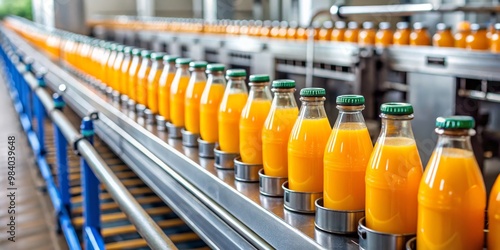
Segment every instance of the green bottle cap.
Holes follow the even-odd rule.
[[[364,96],[360,95],[342,95],[337,97],[336,102],[337,105],[352,106],[364,105],[365,104],[365,100]]]
[[[180,57],[171,55],[167,55],[163,57],[163,60],[169,63],[170,63],[174,62]]]
[[[132,54],[135,55],[140,55],[142,51],[142,49],[138,48],[133,48],[132,50]]]
[[[175,62],[177,63],[175,64],[184,65],[188,65],[190,64],[192,60],[189,58],[177,58]]]
[[[158,60],[163,59],[163,58],[165,55],[165,53],[159,52],[155,52],[151,54],[151,58],[154,60]]]
[[[269,75],[264,74],[260,74],[258,75],[250,75],[249,80],[251,82],[259,83],[260,82],[269,82],[270,80],[270,79]]]
[[[114,43],[110,43],[108,48],[111,50],[116,50],[116,48],[118,44]]]
[[[124,53],[127,54],[132,54],[132,50],[135,49],[131,46],[125,46],[123,50]]]
[[[437,128],[448,129],[470,129],[474,128],[475,124],[475,121],[473,117],[469,116],[451,116],[447,117],[438,117],[436,120],[436,126]]]
[[[197,69],[202,69],[207,67],[207,62],[205,61],[193,61],[189,63],[190,68]]]
[[[116,51],[121,52],[123,52],[125,47],[124,45],[117,45],[116,47]]]
[[[303,88],[302,90],[301,88],[300,95],[303,97],[322,97],[326,96],[326,90],[323,88]]]
[[[382,104],[380,109],[383,114],[394,115],[408,115],[413,114],[413,108],[411,104],[407,103],[386,103]]]
[[[226,75],[229,77],[246,77],[246,70],[242,69],[229,69],[228,71],[227,69]]]
[[[294,80],[286,79],[281,79],[277,80],[274,80],[272,83],[272,88],[278,88],[282,89],[295,88],[295,82]]]
[[[212,72],[217,71],[224,71],[225,69],[225,65],[223,64],[208,64],[207,66],[207,70]]]
[[[142,50],[141,52],[141,56],[144,58],[150,58],[152,53],[152,51],[148,50]]]

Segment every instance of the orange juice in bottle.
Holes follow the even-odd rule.
[[[397,30],[394,32],[393,39],[393,44],[396,45],[409,45],[410,43],[410,34],[411,32],[409,28],[409,24],[406,22],[398,22],[396,26]]]
[[[147,80],[147,105],[153,114],[158,114],[159,110],[159,80],[161,76],[164,66],[163,62],[163,58],[165,54],[160,52],[156,52],[151,54],[151,62],[152,60],[151,68]]]
[[[386,103],[381,106],[382,129],[367,166],[365,179],[366,185],[366,199],[365,204],[366,226],[373,230],[385,233],[396,234],[415,234],[417,229],[417,202],[418,188],[422,174],[422,165],[411,127],[411,120],[413,116],[413,107],[406,103]]]
[[[161,74],[159,81],[158,100],[159,109],[159,113],[166,121],[170,121],[170,93],[171,85],[175,76],[176,71],[175,62],[178,57],[176,56],[170,56],[168,55],[163,57],[164,63],[164,67]]]
[[[151,61],[151,56],[152,52],[149,50],[143,50],[141,53],[142,60],[141,63],[137,76],[136,96],[136,100],[138,104],[147,105],[147,94],[148,76],[151,69],[152,62]]]
[[[292,40],[296,39],[297,37],[297,33],[298,23],[294,21],[293,21],[289,23],[289,26],[287,30],[287,34],[286,38]]]
[[[227,85],[219,108],[218,117],[218,123],[219,144],[221,151],[228,153],[239,153],[239,122],[242,110],[247,100],[248,95],[245,81],[246,75],[246,71],[242,69],[229,69],[226,74],[228,79]]]
[[[365,101],[364,97],[359,95],[344,95],[336,97],[337,107],[339,114],[331,132],[324,154],[324,205],[327,209],[346,211],[357,211],[365,209],[365,177],[366,167],[373,149],[373,145],[362,115]]]
[[[207,69],[208,79],[200,100],[200,135],[202,140],[209,143],[214,143],[218,141],[218,125],[217,118],[220,104],[223,97],[226,84],[224,74],[225,66],[222,64],[208,64]]]
[[[420,22],[416,22],[413,26],[413,30],[410,34],[410,45],[417,46],[427,46],[431,45],[431,39],[428,30],[429,29]]]
[[[123,51],[124,55],[123,62],[120,69],[119,70],[119,91],[121,94],[128,95],[128,81],[129,79],[128,72],[130,68],[132,59],[132,51],[133,47],[127,46],[126,46]]]
[[[357,43],[358,41],[359,30],[357,22],[352,21],[348,23],[348,27],[344,34],[344,41],[347,42]]]
[[[132,51],[132,55],[133,55],[130,67],[128,73],[127,89],[129,98],[137,102],[137,84],[138,79],[137,77],[140,67],[142,59],[141,55],[142,49],[136,48],[135,47]]]
[[[376,34],[375,39],[375,45],[378,46],[382,47],[386,47],[392,44],[393,42],[393,37],[394,35],[391,29],[391,26],[389,22],[383,22],[379,23],[379,29]]]
[[[437,30],[432,39],[433,41],[433,46],[438,47],[454,47],[455,41],[453,35],[451,31],[451,27],[443,23],[440,23],[436,25]]]
[[[494,53],[500,53],[500,23],[496,23],[494,27],[495,27],[495,32],[491,35],[490,44],[490,51]]]
[[[457,31],[454,35],[454,41],[455,39],[454,47],[461,48],[466,48],[466,38],[470,33],[470,23],[467,21],[462,21],[457,24]]]
[[[331,41],[336,41],[340,42],[344,41],[345,30],[346,24],[344,21],[339,21],[335,22],[335,27],[332,31],[331,36]]]
[[[301,192],[323,192],[323,178],[324,166],[323,162],[324,152],[331,129],[324,107],[326,92],[324,88],[303,88],[300,93],[302,104],[299,116],[294,125],[291,132],[288,143],[288,186],[290,190]]]
[[[323,25],[319,31],[318,38],[318,40],[325,41],[329,40],[331,39],[331,35],[333,26],[333,24],[331,21],[327,21],[323,23]]]
[[[485,25],[473,24],[471,26],[471,34],[468,35],[466,39],[466,49],[473,50],[488,50],[489,48],[489,41],[487,37],[487,28]]]
[[[275,80],[272,84],[272,91],[274,92],[274,96],[270,110],[263,127],[262,134],[262,153],[264,173],[268,176],[279,177],[288,177],[288,158],[287,145],[291,130],[298,116],[299,111],[294,97],[295,87],[295,81],[285,79],[283,80]]]
[[[112,71],[112,78],[111,76],[112,82],[112,87],[113,85],[115,90],[120,91],[120,83],[121,85],[120,78],[120,70],[123,62],[124,56],[124,50],[125,46],[121,45],[116,46],[116,51],[117,53],[116,58],[113,64]]]
[[[496,180],[493,186],[489,197],[488,208],[488,230],[489,230],[487,242],[488,248],[490,250],[500,250],[500,237],[498,237],[500,234],[500,174],[496,179]]]
[[[362,26],[363,26],[363,29],[359,32],[358,37],[358,44],[362,46],[367,46],[374,45],[375,43],[375,41],[376,31],[375,31],[373,22],[364,22]]]
[[[240,128],[239,129],[239,144],[241,161],[248,164],[262,164],[262,129],[263,127],[271,106],[271,94],[268,86],[270,80],[268,75],[251,75],[249,80],[250,92],[246,103],[242,111],[239,123]]]
[[[112,51],[111,52],[112,43],[108,42],[106,42],[103,46],[104,49],[102,54],[99,55],[100,59],[100,65],[99,80],[105,84],[107,85],[108,84],[106,80],[107,80],[106,76],[107,72],[107,63]]]
[[[207,80],[205,72],[207,66],[207,62],[203,61],[195,61],[190,63],[191,77],[188,86],[186,90],[185,99],[185,129],[190,132],[194,134],[200,134],[200,102],[201,96],[205,87]]]
[[[185,95],[187,87],[189,83],[190,76],[189,69],[189,64],[191,63],[191,59],[187,58],[177,58],[176,61],[176,66],[177,68],[176,73],[171,85],[170,94],[170,122],[176,127],[184,127],[185,123],[184,108],[185,110]]]
[[[484,235],[483,231],[486,202],[486,192],[482,174],[473,153],[470,140],[470,136],[475,134],[474,128],[474,119],[469,116],[453,116],[445,118],[439,117],[436,121],[436,132],[439,136],[436,146],[423,175],[418,192],[418,215],[417,248],[422,250],[431,249],[464,249],[483,249]]]
[[[105,80],[106,84],[114,89],[116,89],[114,85],[113,76],[114,76],[113,71],[114,73],[114,63],[116,59],[117,55],[117,50],[118,44],[114,43],[110,46],[110,49],[111,51],[109,57],[106,63],[105,70]]]

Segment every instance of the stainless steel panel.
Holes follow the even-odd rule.
[[[434,132],[435,126],[435,119],[440,116],[446,116],[453,115],[455,111],[455,105],[456,85],[455,78],[449,76],[445,76],[416,73],[408,73],[408,82],[409,88],[408,99],[414,108],[414,118],[412,125],[420,156],[425,167],[435,146],[437,140],[437,136]]]

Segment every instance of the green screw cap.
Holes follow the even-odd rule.
[[[246,75],[246,70],[242,69],[229,69],[228,71],[227,69],[226,75],[229,77],[246,77],[247,73]]]
[[[151,58],[154,60],[158,60],[163,59],[163,58],[165,55],[165,53],[159,52],[155,52],[151,54]]]
[[[270,80],[270,79],[269,75],[263,74],[259,74],[261,75],[250,75],[249,80],[251,82],[259,83],[264,82],[269,82]]]
[[[386,103],[382,104],[380,109],[383,114],[394,115],[408,115],[413,114],[413,108],[411,104],[407,103]]]
[[[142,50],[141,52],[141,56],[145,58],[151,58],[152,51],[148,50]]]
[[[207,67],[207,71],[215,72],[216,71],[224,71],[225,69],[225,65],[223,64],[208,64]]]
[[[124,53],[127,54],[132,54],[132,51],[134,48],[130,46],[125,46],[123,50]]]
[[[133,48],[132,50],[132,54],[135,55],[141,55],[142,49],[138,48]]]
[[[436,120],[436,126],[437,128],[448,129],[470,129],[474,128],[475,124],[475,121],[473,117],[469,116],[451,116],[447,117],[438,117]]]
[[[322,97],[326,96],[326,90],[323,88],[303,88],[302,90],[301,88],[300,95],[303,97]]]
[[[294,80],[286,79],[281,79],[277,80],[274,80],[272,83],[272,88],[285,89],[291,88],[295,88],[295,82]]]
[[[207,67],[207,62],[205,61],[193,61],[189,63],[190,68],[197,69],[202,69]]]
[[[176,64],[183,65],[188,65],[190,64],[192,60],[189,58],[178,58],[175,60]]]
[[[124,45],[117,45],[116,47],[116,51],[121,52],[123,52],[125,47]]]
[[[174,62],[179,58],[178,56],[166,55],[163,58],[163,60],[169,63],[174,63],[172,62],[176,63]]]
[[[350,106],[354,106],[363,105],[365,104],[365,100],[364,96],[360,95],[342,95],[337,97],[336,102],[337,105]]]

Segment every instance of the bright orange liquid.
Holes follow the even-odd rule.
[[[364,210],[365,206],[365,176],[366,168],[372,152],[373,146],[370,136],[366,127],[363,123],[341,123],[339,127],[332,130],[325,152],[324,159],[324,206],[330,209],[339,210]]]
[[[386,47],[392,44],[393,42],[393,33],[391,30],[385,29],[387,30],[379,30],[376,34],[375,41],[375,45],[379,46]]]
[[[219,138],[218,133],[218,122],[217,115],[218,117],[219,106],[223,97],[225,86],[221,84],[213,84],[209,86],[207,85],[202,95],[200,102],[200,134],[202,139],[207,142],[213,143],[217,142]]]
[[[205,80],[200,82],[196,82],[189,85],[186,92],[185,103],[185,126],[186,130],[192,133],[196,134],[200,134],[200,102],[201,96],[206,84]]]
[[[120,71],[123,61],[123,57],[124,57],[123,53],[119,53],[116,58],[114,63],[113,68],[112,75],[113,73],[112,80],[112,85],[114,86],[115,90],[120,91],[121,87],[120,76]]]
[[[105,81],[108,85],[114,89],[116,89],[116,87],[114,84],[114,78],[113,80],[114,73],[113,75],[114,67],[114,63],[116,59],[117,53],[116,51],[112,51],[108,60],[106,64],[105,73]]]
[[[432,154],[419,187],[418,198],[418,219],[417,246],[418,250],[435,249],[464,249],[483,249],[484,212],[486,205],[486,193],[482,175],[472,152],[463,149],[451,148],[440,148]]]
[[[140,63],[140,59],[135,57],[132,61],[129,71],[129,77],[127,82],[128,86],[128,95],[132,100],[137,101],[137,84],[138,79],[137,75],[139,70]]]
[[[269,176],[280,177],[288,177],[288,154],[287,147],[289,136],[295,122],[298,116],[299,111],[297,107],[291,108],[281,108],[271,109],[268,118],[265,122],[262,132],[262,149],[264,173]]]
[[[159,104],[158,100],[159,94],[159,81],[162,71],[162,69],[155,69],[157,70],[152,70],[149,72],[147,88],[147,104],[148,108],[152,111],[153,114],[157,114],[159,110]]]
[[[431,39],[427,31],[427,29],[417,29],[419,30],[414,30],[414,31],[410,33],[410,45],[419,46],[427,46],[431,45]]]
[[[334,29],[331,34],[331,40],[334,41],[340,41],[338,42],[344,41],[345,29]]]
[[[393,40],[393,44],[396,45],[409,45],[410,43],[410,33],[411,33],[409,29],[401,29],[403,30],[398,30],[394,33]]]
[[[366,205],[365,209],[367,226],[374,230],[394,234],[415,233],[417,229],[417,197],[419,184],[422,176],[422,166],[414,139],[399,137],[389,137],[384,140],[382,138],[376,143],[366,171]]]
[[[148,103],[148,98],[147,94],[148,90],[148,76],[151,69],[152,68],[143,64],[140,68],[137,78],[138,79],[137,83],[136,92],[137,90],[136,96],[137,100],[136,101],[140,104],[147,105]],[[148,59],[143,59],[146,60]]]
[[[474,32],[467,36],[466,41],[466,47],[467,49],[478,50],[488,50],[489,48],[489,40],[487,37],[487,31],[485,30],[480,30],[475,32]]]
[[[297,120],[292,130],[288,143],[288,181],[290,189],[299,192],[323,192],[323,162],[324,152],[328,138],[331,129],[330,124],[327,118],[321,118],[319,119],[302,119]]]
[[[364,46],[370,45],[374,45],[375,43],[375,38],[376,34],[375,30],[371,29],[367,29],[369,30],[362,30],[359,32],[358,39],[358,44]]]
[[[358,41],[358,39],[359,29],[347,29],[344,34],[344,41],[347,42],[357,43]]]
[[[454,47],[461,48],[466,48],[466,38],[470,33],[470,31],[466,30],[464,31],[458,31],[454,36],[454,41],[455,39],[454,46]]]
[[[218,118],[219,124],[218,128],[219,140],[219,144],[222,151],[229,153],[239,153],[239,123],[241,112],[247,100],[248,94],[241,92],[239,93],[230,93],[224,96],[221,102],[220,107],[218,114]]]
[[[451,30],[446,30],[444,31],[440,31],[436,33],[433,37],[433,46],[440,47],[454,47],[455,42],[452,32],[451,34]]]
[[[119,91],[121,94],[125,94],[128,95],[128,86],[129,86],[128,82],[129,78],[128,74],[131,64],[131,58],[124,59],[124,60],[122,64],[121,69],[119,73]]]
[[[170,97],[171,102],[170,103],[170,119],[171,123],[178,127],[184,127],[185,123],[184,108],[185,110],[185,95],[186,91],[189,81],[189,76],[184,76],[176,75],[173,81],[171,86]]]
[[[175,76],[175,72],[170,72],[162,71],[162,74],[159,81],[159,87],[158,96],[159,114],[165,118],[165,120],[170,120],[170,93],[171,85]]]
[[[243,109],[239,125],[240,127],[239,135],[240,139],[240,154],[243,162],[250,164],[262,164],[262,132],[263,126],[269,112],[271,105],[271,100],[254,100]]]
[[[488,206],[488,222],[489,228],[488,226],[489,231],[488,238],[488,250],[500,250],[500,236],[499,238],[500,232],[500,177],[497,177],[490,194]]]

